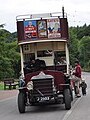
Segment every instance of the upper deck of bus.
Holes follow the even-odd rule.
[[[24,44],[42,42],[58,41],[62,41],[67,42],[69,37],[68,34],[68,26],[67,15],[66,13],[58,12],[54,12],[56,13],[52,13],[36,14],[31,14],[23,15],[19,15],[16,17],[17,25],[18,42],[19,45]]]

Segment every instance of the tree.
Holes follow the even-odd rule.
[[[90,69],[90,36],[85,36],[80,40],[79,45],[79,58],[80,56],[79,60],[80,59],[83,66],[83,67],[88,69],[89,71]]]
[[[20,59],[19,48],[17,44],[17,35],[15,31],[15,33],[11,33],[8,31],[4,29],[0,29],[0,79],[3,79],[5,77],[15,77],[15,78],[19,76],[20,68]]]
[[[5,24],[0,24],[0,28],[4,28]]]
[[[0,56],[0,79],[2,79],[6,77],[13,77],[14,75],[14,70],[13,72],[11,61],[6,57]]]
[[[78,27],[71,27],[69,28],[70,32],[69,31],[70,35],[70,58],[71,64],[73,64],[76,58],[77,59],[80,61],[80,62],[83,68],[84,66],[84,69],[88,69],[90,72],[90,59],[89,61],[90,57],[90,49],[89,51],[90,45],[90,24],[88,27],[86,24],[81,27],[77,26]]]
[[[12,64],[12,67],[14,71],[14,77],[19,77],[20,67],[20,57],[19,48],[16,41],[15,42],[9,43],[7,47],[9,47],[6,49],[10,50],[8,52],[8,57],[10,60]]]
[[[70,63],[73,65],[76,59],[78,59],[79,55],[78,50],[78,44],[79,40],[77,38],[77,29],[75,27],[71,27],[69,30],[70,38],[70,44],[69,48],[70,54]]]

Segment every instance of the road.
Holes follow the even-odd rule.
[[[64,105],[60,104],[55,105],[41,106],[29,106],[27,109],[25,114],[21,114],[18,112],[17,103],[17,95],[14,97],[6,99],[0,101],[0,119],[3,120],[83,120],[87,119],[85,120],[90,120],[90,101],[89,103],[90,99],[90,73],[83,73],[84,78],[85,78],[88,85],[87,91],[87,95],[85,96],[80,97],[82,98],[74,98],[74,101],[73,101],[71,110],[68,110],[68,111],[64,109]]]

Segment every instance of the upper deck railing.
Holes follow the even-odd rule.
[[[42,19],[55,18],[67,18],[67,13],[57,12],[52,12],[54,13],[50,13],[36,14],[32,14],[20,15],[16,16],[16,21],[30,20],[35,20]]]

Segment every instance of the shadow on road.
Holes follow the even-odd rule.
[[[32,114],[37,113],[41,113],[45,112],[43,113],[47,112],[60,111],[65,110],[64,104],[56,104],[52,105],[47,105],[33,106],[28,106],[26,110],[26,113],[34,113]]]

